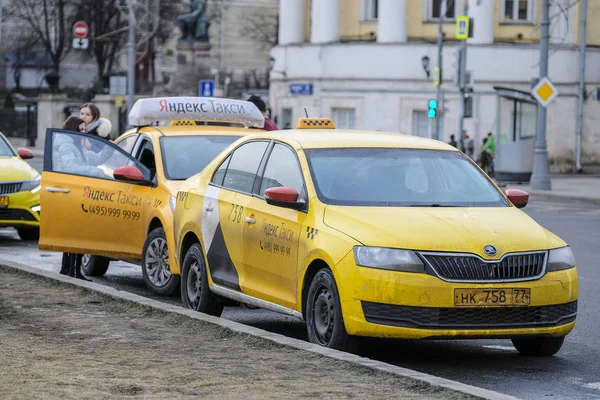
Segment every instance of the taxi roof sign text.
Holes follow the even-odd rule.
[[[546,77],[542,78],[532,90],[531,93],[543,107],[547,107],[548,104],[558,95],[558,91],[551,81]]]
[[[252,102],[231,99],[219,98],[185,97],[161,97],[159,98],[147,98],[138,100],[132,108],[129,114],[129,124],[135,126],[142,126],[149,125],[154,122],[170,122],[176,120],[206,121],[213,122],[225,122],[239,124],[249,127],[264,128],[264,117],[257,107]]]

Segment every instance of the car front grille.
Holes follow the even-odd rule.
[[[529,253],[524,253],[508,255],[499,260],[491,261],[485,261],[474,255],[461,254],[459,255],[443,254],[421,253],[429,265],[434,271],[436,275],[443,279],[448,281],[465,282],[475,282],[518,281],[535,279],[541,276],[544,271],[546,259],[546,252],[533,252]]]
[[[575,320],[577,312],[577,301],[558,305],[527,307],[491,307],[469,308],[439,308],[402,306],[362,301],[362,307],[365,318],[369,322],[384,325],[413,328],[436,329],[495,329],[538,327],[546,327],[563,325]]]
[[[29,212],[25,210],[21,209],[0,209],[0,221],[36,221],[36,218]]]
[[[5,195],[15,193],[19,191],[21,187],[22,183],[23,182],[12,182],[10,183],[0,183],[0,195]]]

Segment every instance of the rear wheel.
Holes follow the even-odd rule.
[[[107,271],[109,267],[110,259],[101,256],[97,256],[86,254],[84,254],[82,258],[82,263],[81,268],[86,276],[103,276]]]
[[[39,228],[17,228],[17,232],[22,241],[38,241],[39,239]]]
[[[204,258],[201,248],[199,244],[195,244],[190,247],[186,254],[183,262],[181,280],[181,296],[183,305],[187,308],[211,315],[219,317],[222,313],[224,305],[210,290],[208,282],[208,275]]]
[[[163,228],[156,228],[150,232],[145,241],[142,254],[142,267],[143,277],[146,285],[151,291],[160,295],[169,296],[174,294],[179,287],[180,283],[180,276],[175,274],[171,274],[170,269],[169,253],[167,243],[165,232]]]
[[[545,357],[554,355],[560,350],[564,342],[565,336],[558,337],[544,337],[522,338],[515,338],[511,340],[514,346],[521,355],[528,356],[543,356]]]
[[[338,291],[333,274],[329,269],[324,268],[318,271],[311,283],[308,294],[305,307],[306,313],[306,322],[309,341],[318,344],[322,346],[340,350],[349,350],[355,345],[354,341],[346,332],[343,319]]]

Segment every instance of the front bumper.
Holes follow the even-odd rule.
[[[35,193],[28,191],[22,191],[6,195],[9,199],[9,203],[8,208],[0,208],[0,227],[30,227],[34,228],[39,227],[40,221],[40,211],[33,211],[35,210],[39,210],[40,200],[40,196],[39,191]]]
[[[421,338],[495,338],[525,336],[564,336],[574,328],[577,309],[578,281],[576,268],[548,273],[536,280],[523,282],[497,283],[470,283],[448,282],[427,274],[406,273],[357,267],[351,254],[335,267],[335,271],[345,325],[349,335],[414,339]],[[456,288],[467,289],[490,289],[529,288],[531,292],[530,306],[505,306],[501,307],[485,306],[454,306],[454,292]]]

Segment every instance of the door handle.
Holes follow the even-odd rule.
[[[46,189],[48,192],[59,193],[70,193],[70,190],[61,188],[49,187],[47,185]]]
[[[207,207],[206,206],[205,211],[210,212],[212,212],[214,210],[213,207]]]
[[[246,216],[245,221],[250,224],[255,224],[256,222],[256,220],[252,218],[248,217],[247,218]]]

